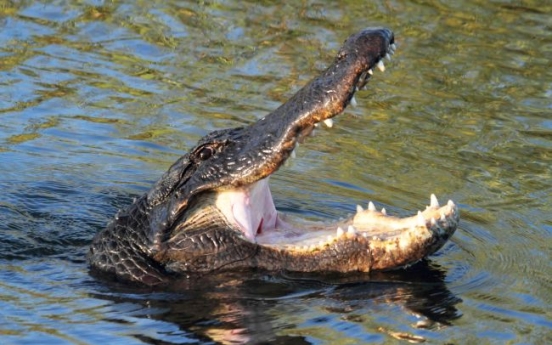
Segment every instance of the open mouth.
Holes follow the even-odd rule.
[[[441,207],[433,194],[425,210],[407,218],[389,216],[384,209],[379,210],[370,202],[365,209],[359,205],[355,215],[331,224],[290,219],[276,210],[269,187],[268,178],[291,157],[295,156],[294,149],[320,125],[333,126],[332,118],[342,113],[349,104],[356,105],[355,94],[364,88],[375,70],[386,71],[383,61],[395,52],[394,33],[387,28],[367,28],[348,37],[327,69],[294,94],[289,100],[264,117],[247,126],[217,130],[209,133],[200,139],[196,146],[173,163],[149,191],[116,216],[112,222],[95,236],[88,255],[92,270],[113,275],[119,280],[141,282],[150,285],[164,284],[171,277],[208,273],[220,270],[253,268],[302,272],[366,272],[392,269],[410,265],[435,252],[452,236],[459,223],[458,209],[452,201]]]
[[[395,246],[406,249],[416,243],[425,243],[433,237],[448,238],[457,226],[459,214],[456,205],[451,201],[441,207],[435,196],[431,195],[430,202],[424,211],[419,211],[416,215],[406,218],[399,218],[388,215],[385,209],[377,210],[371,201],[366,208],[357,205],[357,213],[348,219],[336,222],[330,225],[319,223],[293,222],[278,213],[274,204],[268,182],[269,178],[265,177],[245,186],[217,191],[215,204],[230,226],[239,232],[240,236],[247,241],[281,250],[304,252],[323,250],[339,241],[353,241],[359,238],[363,238],[374,243],[379,242],[381,246]],[[295,148],[298,142],[303,142],[322,121],[328,127],[333,127],[332,117],[342,113],[347,104],[356,105],[355,93],[364,89],[375,68],[382,72],[386,71],[382,60],[394,54],[396,48],[392,38],[386,52],[365,69],[356,75],[349,88],[342,108],[326,118],[321,117],[317,120],[300,122],[294,130],[294,135],[288,139],[280,157],[271,173],[275,172],[289,157],[295,157]],[[324,91],[331,97],[332,89]]]
[[[385,209],[377,210],[373,203],[369,202],[366,209],[358,205],[354,216],[330,225],[321,223],[301,221],[289,221],[281,216],[276,209],[269,188],[268,177],[243,188],[219,192],[216,201],[216,206],[233,228],[238,230],[245,240],[262,245],[280,249],[300,251],[316,251],[341,240],[346,241],[361,237],[373,241],[397,244],[404,249],[411,246],[413,241],[426,240],[435,235],[448,237],[451,228],[456,228],[458,222],[459,214],[457,206],[450,199],[444,206],[440,206],[436,196],[432,194],[429,203],[424,210],[411,217],[401,218],[388,215]]]

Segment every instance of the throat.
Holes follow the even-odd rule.
[[[245,187],[236,188],[219,191],[217,193],[215,204],[225,217],[229,223],[242,232],[244,237],[252,242],[256,242],[256,236],[275,229],[279,223],[278,214],[273,201],[268,182],[268,177]]]

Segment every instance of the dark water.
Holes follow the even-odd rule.
[[[182,1],[0,1],[0,344],[150,344],[214,343],[341,344],[425,342],[431,343],[540,344],[552,342],[552,68],[552,5],[545,1],[371,2],[294,1],[282,6],[276,2],[213,1],[200,4]],[[405,271],[368,276],[227,275],[181,291],[153,292],[106,284],[89,277],[84,257],[91,239],[120,208],[145,191],[178,156],[210,130],[251,123],[279,105],[329,62],[345,37],[363,27],[381,25],[394,29],[399,49],[384,73],[376,73],[367,91],[357,97],[358,104],[300,148],[297,159],[271,179],[278,207],[312,219],[328,220],[353,212],[356,204],[372,200],[394,214],[409,215],[428,203],[430,193],[455,200],[461,206],[462,222],[452,241],[428,261]]]

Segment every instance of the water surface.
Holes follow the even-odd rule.
[[[275,2],[91,1],[20,1],[0,3],[0,319],[1,344],[163,344],[202,343],[349,344],[405,342],[527,344],[552,342],[552,271],[551,267],[552,229],[552,36],[551,5],[537,1],[501,1],[415,2],[383,1],[371,2],[293,1],[283,5]],[[405,270],[385,274],[340,276],[272,274],[226,275],[176,291],[152,291],[104,283],[89,276],[84,257],[92,238],[116,212],[148,189],[164,170],[203,135],[213,130],[251,123],[277,107],[328,64],[347,35],[369,26],[387,26],[395,31],[398,48],[385,73],[376,73],[367,91],[356,96],[359,105],[338,118],[333,129],[323,129],[298,150],[298,158],[271,178],[272,188],[278,209],[309,219],[330,220],[354,212],[355,206],[371,200],[393,214],[410,215],[428,203],[430,193],[456,201],[461,208],[462,225],[449,243],[426,262]]]

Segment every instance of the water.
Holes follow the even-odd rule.
[[[227,1],[206,2],[124,1],[2,1],[0,9],[0,344],[164,344],[201,343],[350,344],[398,342],[522,344],[552,342],[551,296],[552,198],[552,24],[550,3],[535,1],[392,2],[289,2],[285,4]],[[461,206],[462,224],[450,243],[425,263],[405,271],[367,276],[288,275],[276,274],[227,275],[176,291],[150,291],[100,282],[89,276],[84,257],[91,239],[120,208],[145,191],[175,159],[209,131],[251,123],[279,105],[327,65],[347,35],[376,24],[394,29],[399,49],[384,73],[376,73],[367,92],[357,95],[358,107],[348,109],[331,130],[325,129],[298,150],[298,159],[271,179],[278,208],[312,219],[328,220],[354,212],[355,205],[372,200],[393,214],[407,215],[428,204],[430,192],[454,200]]]

